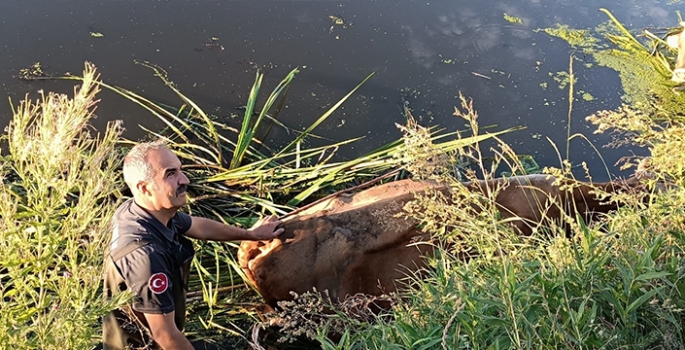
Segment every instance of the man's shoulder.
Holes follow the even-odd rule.
[[[119,205],[115,213],[115,216],[119,216],[124,212],[129,211],[131,206],[134,201],[134,199],[132,198],[130,198],[128,199]]]
[[[139,272],[144,271],[150,271],[149,268],[153,266],[165,266],[171,264],[165,247],[159,242],[155,240],[134,240],[113,249],[110,253],[115,265],[123,272],[127,270],[132,269]],[[123,273],[125,280],[127,273]]]
[[[164,254],[166,249],[166,246],[151,234],[143,231],[132,231],[123,235],[119,235],[117,239],[111,241],[109,249],[111,257],[128,255],[134,252],[145,255]]]
[[[154,231],[148,222],[139,216],[135,215],[135,212],[131,212],[131,199],[119,207],[112,222],[112,236],[109,248],[113,255],[125,248],[130,251],[134,248],[130,245],[136,245],[141,247],[145,245],[150,245],[155,248],[151,251],[159,251],[163,250],[164,246],[157,236],[153,233]]]
[[[140,223],[146,221],[147,219],[140,211],[133,198],[127,200],[119,206],[115,212],[114,217],[114,223],[125,223],[129,222]]]
[[[139,297],[143,297],[148,294],[141,291],[152,281],[153,277],[162,274],[167,281],[173,275],[174,265],[170,258],[154,241],[150,243],[136,248],[130,251],[127,251],[125,255],[120,256],[113,262],[125,282],[128,289],[132,290]]]
[[[143,218],[135,212],[133,199],[130,199],[123,203],[122,203],[116,211],[112,223],[112,232],[113,232],[110,249],[115,249],[119,246],[125,245],[133,241],[140,240],[152,240],[152,237],[149,238],[151,230],[145,219]]]

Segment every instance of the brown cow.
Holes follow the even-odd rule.
[[[382,185],[354,194],[343,194],[320,203],[283,221],[285,232],[276,240],[257,242],[243,242],[238,252],[238,259],[251,282],[257,287],[267,304],[275,306],[276,301],[292,299],[291,291],[300,294],[315,288],[319,291],[327,290],[334,300],[361,292],[376,295],[395,290],[395,280],[406,276],[406,265],[411,271],[423,266],[422,256],[431,250],[428,245],[410,245],[411,242],[428,240],[429,236],[421,231],[414,223],[394,215],[402,212],[404,204],[414,198],[415,193],[423,192],[430,188],[446,190],[446,186],[434,183],[405,180]],[[419,266],[412,266],[415,261]]]
[[[508,221],[524,235],[530,235],[537,227],[549,227],[552,223],[563,227],[566,226],[562,214],[574,219],[578,213],[586,223],[594,222],[600,215],[618,209],[620,203],[598,196],[599,193],[617,193],[621,192],[642,193],[646,192],[646,186],[642,185],[637,177],[632,177],[627,180],[621,180],[598,183],[585,183],[572,180],[564,180],[557,184],[554,177],[547,175],[530,175],[463,183],[468,190],[481,192],[488,198],[494,196],[494,203],[502,218]],[[567,234],[571,233],[571,228],[567,226]]]
[[[424,256],[433,251],[429,235],[421,231],[416,222],[403,214],[403,206],[418,194],[431,190],[438,190],[449,196],[451,192],[449,186],[432,182],[404,180],[377,186],[355,194],[343,194],[317,204],[284,221],[285,232],[275,240],[258,242],[246,241],[241,244],[238,254],[239,261],[248,278],[257,288],[267,304],[274,306],[277,301],[292,299],[291,291],[300,294],[315,288],[319,291],[327,290],[332,300],[340,300],[357,293],[377,295],[396,291],[396,281],[425,266]],[[560,222],[562,210],[573,217],[578,213],[587,221],[593,220],[597,215],[617,208],[617,204],[596,199],[591,184],[582,184],[567,192],[555,185],[553,177],[545,175],[532,175],[464,183],[465,188],[485,194],[495,193],[495,202],[503,218],[514,218],[512,224],[524,234],[531,234],[535,226],[546,224],[542,221],[544,216]],[[593,185],[608,192],[628,190],[640,185],[638,180],[624,182],[607,182]]]

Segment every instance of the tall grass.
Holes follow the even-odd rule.
[[[86,64],[81,86],[76,88],[73,97],[44,92],[37,101],[24,100],[13,112],[13,119],[1,140],[10,152],[1,156],[0,173],[3,183],[0,189],[0,349],[92,349],[99,341],[99,318],[124,300],[118,299],[105,302],[101,296],[102,261],[109,234],[110,221],[115,206],[113,201],[118,190],[114,180],[120,162],[115,146],[122,130],[118,123],[110,123],[102,134],[96,133],[89,123],[94,114],[95,96],[99,90],[94,66]]]
[[[405,293],[398,306],[391,311],[391,322],[384,316],[372,324],[354,324],[355,342],[346,345],[346,349],[677,349],[685,347],[683,335],[683,291],[684,264],[683,190],[657,196],[649,208],[625,208],[610,220],[608,234],[593,227],[580,226],[571,242],[559,235],[524,238],[513,236],[499,225],[483,226],[481,234],[497,238],[477,239],[479,252],[506,250],[504,254],[480,255],[465,263],[453,249],[444,249],[433,259],[429,277],[416,283],[420,286]],[[441,209],[438,203],[428,201],[432,208]],[[454,220],[470,221],[469,216],[462,216]],[[321,337],[323,344],[331,342]]]

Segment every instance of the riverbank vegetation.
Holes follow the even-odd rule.
[[[348,307],[314,295],[299,296],[298,300],[315,312],[308,314],[296,307],[294,312],[283,311],[277,316],[289,323],[302,325],[292,334],[305,334],[317,340],[323,349],[648,349],[656,348],[675,349],[684,347],[685,273],[685,190],[685,163],[680,152],[685,134],[681,110],[685,105],[670,79],[675,54],[654,39],[638,40],[613,17],[602,29],[609,44],[599,40],[583,41],[584,49],[598,57],[598,64],[619,70],[626,90],[625,104],[616,110],[600,111],[586,118],[598,131],[616,134],[616,145],[635,144],[649,148],[651,157],[638,172],[651,190],[647,198],[626,194],[605,197],[607,201],[618,200],[628,204],[606,218],[602,223],[588,226],[578,218],[567,217],[564,222],[573,229],[570,239],[560,227],[552,227],[528,237],[517,235],[499,219],[493,204],[495,191],[484,198],[464,192],[462,206],[447,205],[440,196],[425,196],[407,210],[440,240],[439,253],[432,259],[427,278],[411,276],[404,283],[413,286],[400,296],[392,310],[376,317],[345,312]],[[482,161],[482,151],[476,146],[457,150],[456,158],[468,159],[479,165],[485,177],[496,177],[495,167]],[[559,177],[572,177],[569,164],[565,162],[560,169],[545,168],[543,172]],[[498,160],[515,170],[521,166],[507,161],[512,158],[506,145],[501,145]],[[472,122],[476,114],[468,103],[454,113]],[[332,315],[316,315],[322,304],[340,311]],[[442,176],[442,181],[451,181],[456,189],[463,188],[459,179]],[[648,84],[627,85],[646,81],[625,78],[650,76]],[[636,167],[637,159],[624,165]],[[328,338],[332,330],[338,337]],[[445,167],[437,162],[434,167]]]
[[[158,67],[145,63],[180,97],[183,105],[177,108],[155,103],[128,90],[108,85],[98,79],[94,66],[88,63],[82,77],[62,77],[79,82],[73,97],[50,93],[36,101],[24,100],[13,112],[13,119],[2,141],[9,151],[2,155],[0,251],[0,341],[19,349],[89,349],[99,344],[99,318],[125,301],[126,295],[106,303],[102,298],[101,279],[103,256],[108,242],[111,214],[127,193],[120,176],[121,159],[131,141],[122,139],[123,125],[112,122],[101,135],[88,124],[95,115],[96,95],[103,88],[113,90],[145,108],[165,122],[166,130],[150,133],[153,137],[165,139],[185,164],[184,169],[191,180],[187,210],[192,214],[210,217],[235,225],[248,226],[261,215],[289,213],[301,204],[334,191],[383,174],[399,176],[395,170],[407,162],[403,142],[393,142],[367,155],[348,161],[334,161],[335,150],[355,139],[315,148],[306,146],[307,136],[353,93],[356,87],[303,132],[296,132],[293,142],[275,151],[255,137],[266,122],[278,125],[276,117],[296,70],[290,73],[265,100],[260,109],[256,106],[263,75],[258,74],[247,105],[242,130],[232,130],[215,117],[204,112],[176,88]],[[192,311],[188,325],[188,336],[208,340],[217,333],[223,342],[232,335],[240,342],[261,308],[256,295],[243,281],[242,272],[235,260],[236,244],[198,243],[189,297]],[[427,136],[445,153],[491,137],[459,137],[455,134],[435,134],[431,132]]]
[[[427,278],[408,277],[404,283],[415,286],[398,296],[386,296],[396,307],[380,315],[354,313],[318,295],[304,295],[279,314],[265,314],[256,293],[245,284],[232,244],[199,244],[189,296],[191,313],[186,334],[226,347],[231,343],[258,348],[267,340],[256,325],[287,319],[301,326],[282,329],[281,335],[308,336],[319,349],[435,349],[684,348],[685,297],[685,160],[680,150],[685,149],[685,127],[680,110],[684,104],[670,89],[648,90],[648,102],[630,99],[618,110],[600,111],[587,119],[601,132],[616,132],[617,140],[646,146],[652,152],[645,181],[652,190],[647,200],[628,194],[605,198],[629,203],[601,223],[588,226],[577,218],[567,217],[564,223],[572,228],[570,238],[557,226],[523,238],[498,219],[492,200],[464,192],[464,204],[448,207],[439,196],[424,196],[406,210],[440,239],[438,254],[432,258]],[[179,96],[183,106],[177,108],[153,102],[133,92],[100,82],[92,65],[87,65],[82,77],[65,77],[79,82],[73,98],[49,93],[34,102],[24,101],[14,109],[14,119],[1,141],[9,152],[2,154],[0,200],[0,346],[22,349],[89,349],[99,344],[99,317],[127,300],[104,301],[101,296],[102,257],[110,234],[109,223],[113,211],[126,195],[119,174],[121,156],[130,141],[121,140],[121,125],[113,123],[99,135],[88,123],[93,116],[98,90],[104,88],[114,90],[163,120],[167,128],[150,134],[166,139],[182,160],[192,182],[188,211],[246,227],[261,214],[285,214],[323,195],[386,174],[399,177],[398,168],[417,178],[432,178],[450,182],[459,190],[461,182],[475,175],[454,164],[477,165],[479,177],[498,177],[504,167],[508,173],[525,173],[528,167],[501,141],[487,160],[478,143],[497,134],[479,134],[477,113],[468,98],[455,111],[455,118],[463,118],[471,127],[472,137],[441,135],[408,120],[404,138],[349,162],[335,161],[336,149],[356,139],[310,149],[305,141],[356,88],[284,147],[274,150],[259,141],[259,135],[270,127],[284,127],[276,120],[296,71],[291,72],[266,98],[259,99],[263,76],[258,74],[246,107],[241,130],[232,129],[185,97],[160,68],[144,62]],[[610,54],[625,60],[641,60],[649,56],[630,55],[636,47],[630,33],[616,26],[606,32],[613,45]],[[544,172],[560,177],[573,177],[566,162],[558,169],[546,168]],[[661,67],[650,63],[639,65],[653,76]],[[672,52],[659,50],[665,59],[656,62],[671,62]],[[323,307],[332,307],[339,312],[322,315]]]
[[[647,203],[622,197],[633,204],[622,208],[608,217],[604,225],[588,227],[574,218],[567,218],[574,232],[569,241],[558,229],[525,238],[515,235],[495,220],[482,220],[463,209],[451,207],[449,216],[441,215],[444,205],[437,198],[424,198],[419,205],[422,210],[414,210],[434,232],[446,232],[439,237],[448,243],[433,260],[429,278],[415,283],[419,288],[410,289],[391,312],[369,323],[342,316],[349,326],[340,341],[334,342],[318,333],[324,349],[615,349],[684,348],[683,327],[685,305],[684,296],[685,221],[684,160],[677,150],[682,149],[685,132],[682,117],[683,97],[672,90],[674,84],[669,81],[675,54],[652,37],[639,41],[606,11],[612,21],[600,30],[611,44],[598,40],[582,40],[571,44],[595,55],[598,64],[618,70],[624,82],[626,105],[611,111],[601,111],[587,118],[601,132],[615,132],[619,144],[631,143],[648,147],[651,152],[649,184],[668,183],[675,186],[666,191],[654,191]],[[462,259],[464,247],[477,247],[479,255],[466,261]],[[567,169],[545,170],[556,175],[568,175]],[[497,217],[491,212],[486,218]]]
[[[110,221],[115,209],[118,182],[109,180],[117,178],[121,159],[115,148],[122,131],[120,123],[110,123],[105,131],[97,133],[88,124],[93,115],[96,95],[99,89],[94,68],[89,65],[85,70],[81,86],[75,89],[73,98],[52,93],[43,94],[38,101],[23,101],[14,110],[14,117],[1,140],[9,152],[1,155],[0,174],[4,184],[0,187],[0,343],[2,348],[25,349],[91,349],[100,333],[97,325],[101,316],[124,301],[119,299],[104,302],[101,291],[101,271],[104,249],[110,234]]]
[[[648,200],[624,194],[618,196],[627,205],[607,217],[605,222],[589,226],[577,218],[567,217],[564,223],[572,228],[570,240],[562,227],[552,227],[525,237],[515,234],[498,216],[493,204],[497,190],[483,198],[464,191],[460,205],[448,205],[440,196],[428,195],[406,209],[441,240],[439,252],[432,260],[427,278],[410,277],[405,283],[414,287],[402,294],[391,311],[370,319],[342,313],[330,316],[330,324],[344,336],[335,340],[328,339],[326,331],[319,331],[316,337],[324,349],[621,349],[682,348],[685,344],[683,336],[685,278],[685,224],[682,162],[677,157],[660,158],[661,164],[652,168],[652,181],[666,179],[675,187],[664,191],[654,190]],[[667,147],[681,147],[682,126],[673,124],[665,134],[642,135],[654,143]],[[547,168],[544,172],[558,176],[571,176],[567,170]],[[462,155],[480,157],[477,147]],[[451,179],[456,189],[462,188],[459,181]],[[624,128],[625,132],[636,133],[636,128]],[[495,176],[484,168],[486,176]],[[607,201],[618,200],[607,196]]]

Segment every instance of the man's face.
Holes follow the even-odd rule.
[[[177,157],[167,148],[161,148],[158,150],[153,150],[148,153],[147,160],[152,167],[155,174],[151,182],[146,187],[146,196],[155,209],[177,209],[186,204],[186,191],[189,180],[181,170],[181,163]]]

